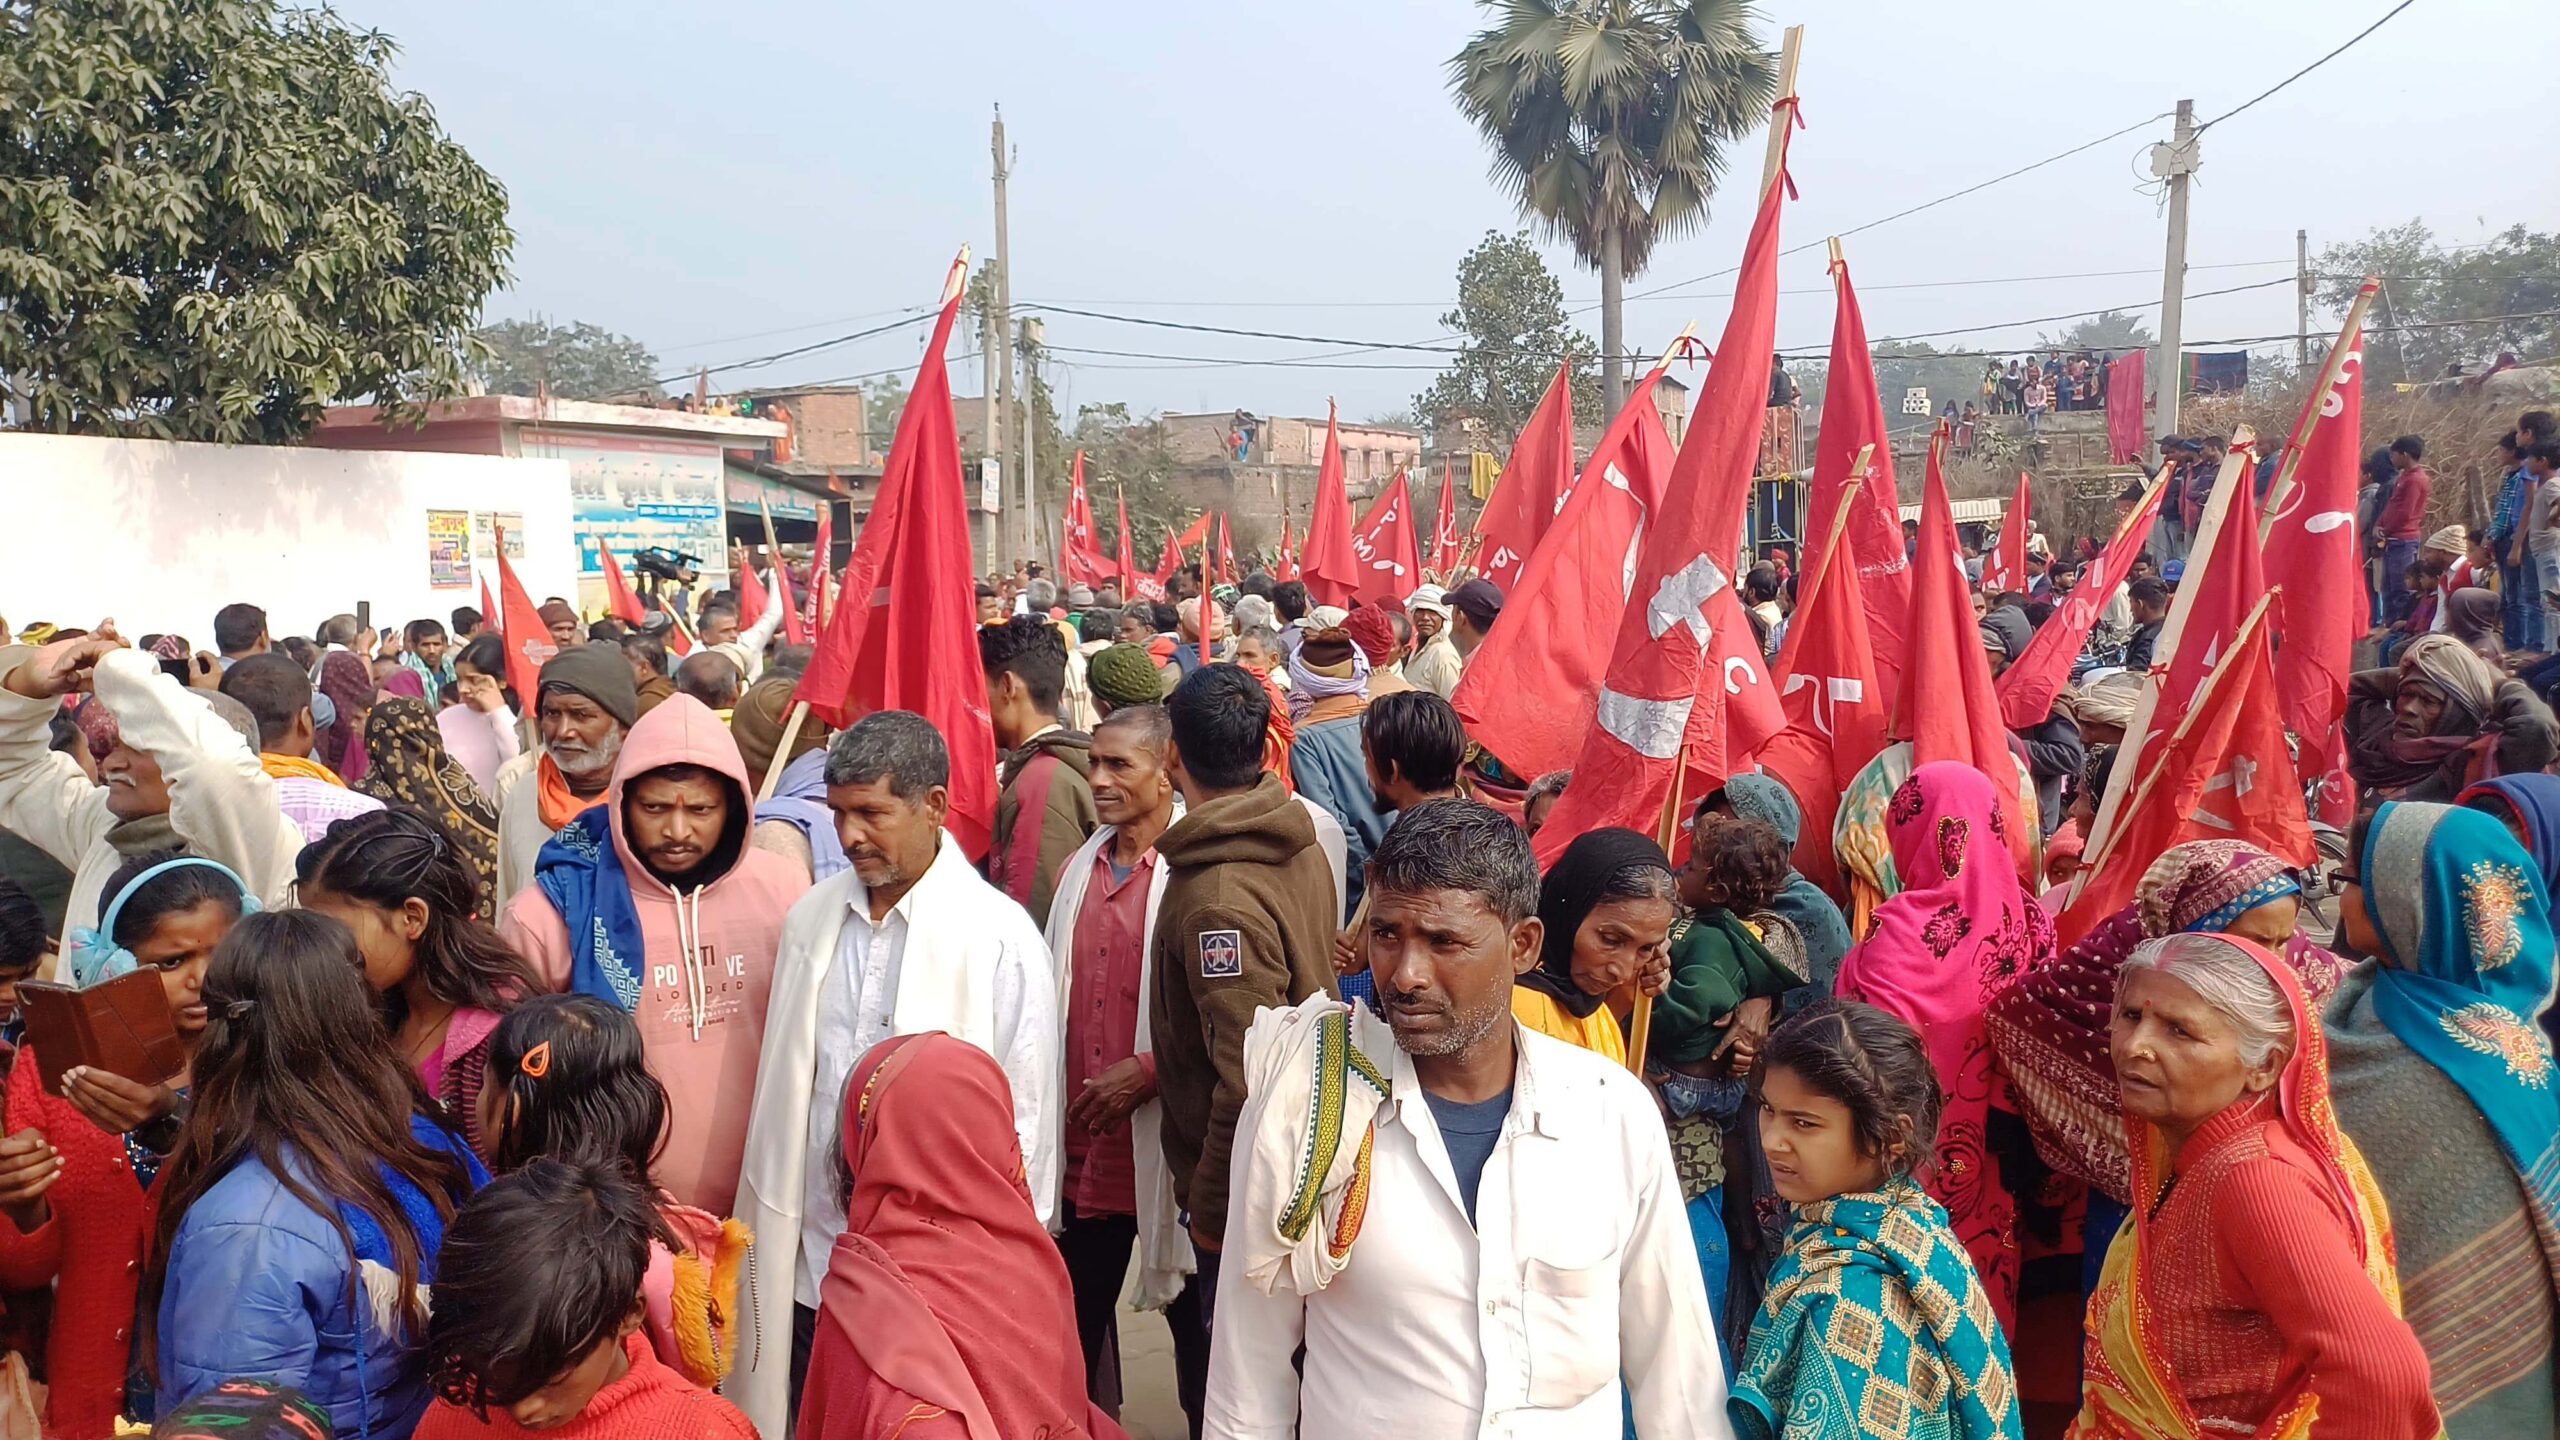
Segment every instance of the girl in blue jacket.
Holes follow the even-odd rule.
[[[295,1386],[329,1414],[338,1440],[405,1440],[429,1399],[419,1349],[425,1331],[426,1297],[446,1221],[487,1175],[458,1134],[445,1129],[432,1102],[383,1034],[353,934],[333,918],[292,909],[245,918],[214,953],[203,984],[208,1024],[196,1055],[191,1110],[161,1176],[157,1235],[142,1308],[163,1409],[238,1377]]]

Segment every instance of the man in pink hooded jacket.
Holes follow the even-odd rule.
[[[604,803],[586,811],[542,848],[533,885],[518,893],[505,910],[502,931],[550,985],[610,999],[635,1017],[651,1069],[668,1088],[671,1121],[657,1179],[678,1201],[721,1216],[732,1213],[783,915],[808,887],[808,876],[778,855],[752,847],[753,799],[737,747],[719,717],[697,700],[678,695],[643,715],[626,738]]]

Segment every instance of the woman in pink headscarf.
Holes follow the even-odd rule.
[[[1995,989],[2055,948],[2053,923],[2018,878],[1992,782],[1967,764],[1935,761],[1918,767],[1893,794],[1887,811],[1887,833],[1901,890],[1876,910],[1872,933],[1843,959],[1835,993],[1873,1005],[1906,1021],[1924,1035],[1946,1099],[1934,1167],[1924,1178],[1928,1191],[1943,1204],[1986,1286],[2004,1330],[2013,1323],[2021,1269],[2015,1200],[1994,1159],[1989,1139],[1992,1111],[2011,1107],[1991,1050],[1985,1023],[1986,1000]]]
[[[335,720],[319,738],[313,755],[351,786],[364,775],[368,757],[363,742],[365,722],[377,696],[368,661],[349,650],[332,650],[323,657],[315,687],[335,706]]]

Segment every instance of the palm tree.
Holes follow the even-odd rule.
[[[1614,416],[1626,393],[1622,305],[1624,280],[1644,270],[1657,243],[1701,226],[1724,168],[1723,146],[1750,133],[1766,119],[1777,89],[1776,57],[1759,45],[1748,0],[1486,0],[1498,13],[1497,23],[1473,37],[1448,64],[1457,105],[1491,141],[1495,183],[1517,194],[1521,208],[1601,274],[1604,403]]]

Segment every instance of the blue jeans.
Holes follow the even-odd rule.
[[[2384,620],[2392,624],[2408,617],[2415,605],[2415,593],[2406,586],[2407,572],[2416,559],[2420,543],[2417,539],[2387,539],[2384,545],[2381,584]]]
[[[2538,612],[2539,600],[2528,588],[2529,566],[2510,566],[2502,562],[2497,566],[2501,601],[2502,639],[2509,651],[2540,647],[2532,638],[2534,627],[2528,623],[2528,608]]]

